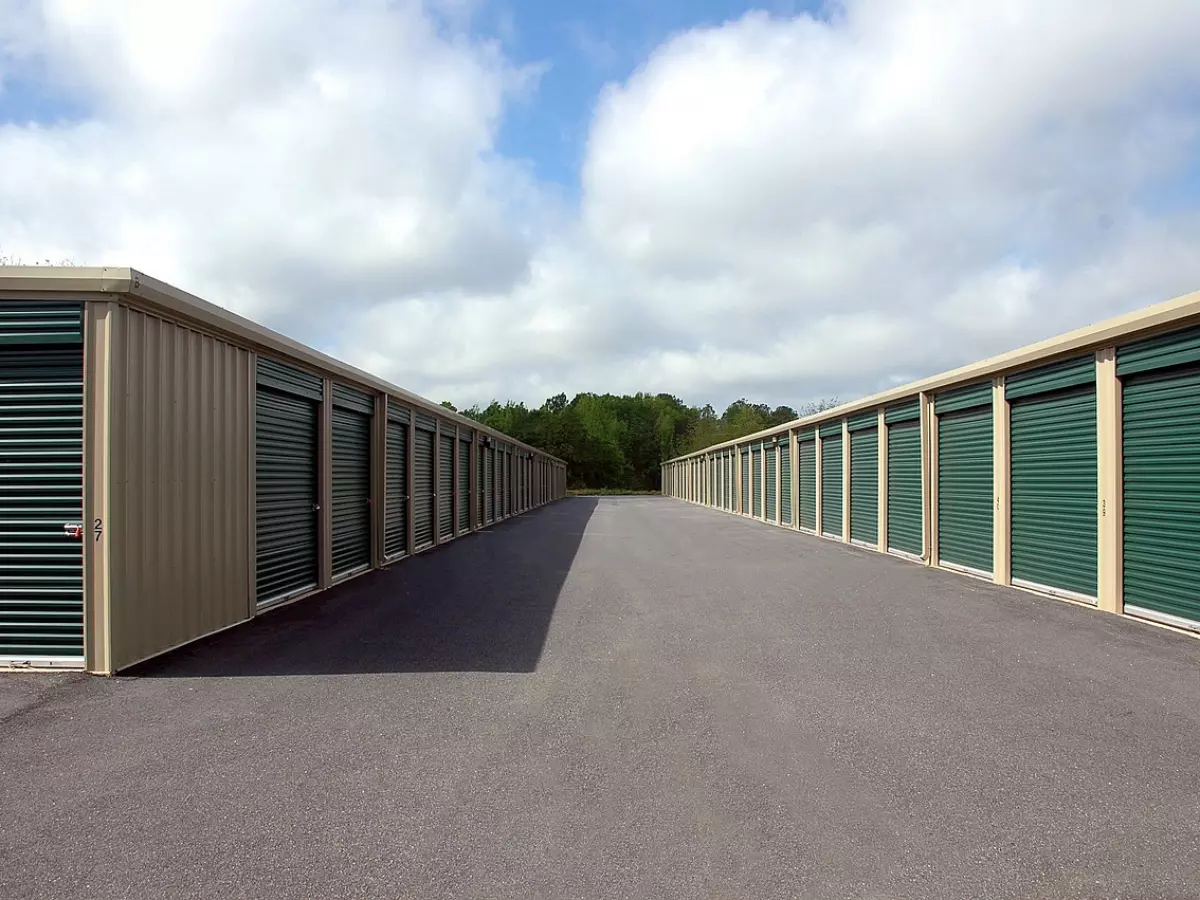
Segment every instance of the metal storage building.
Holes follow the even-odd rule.
[[[0,276],[0,666],[64,667],[111,673],[289,602],[566,495],[565,464],[553,457],[138,272],[127,268],[6,268]],[[519,466],[529,474],[529,494],[484,498],[481,489],[510,485]]]
[[[749,517],[1102,609],[1200,633],[1200,293],[1196,293],[664,463],[664,493]],[[698,460],[730,460],[729,496],[716,505],[685,491],[679,476]],[[769,454],[765,489],[759,453],[778,447],[780,515],[775,516]],[[768,510],[764,516],[759,500],[765,494]]]

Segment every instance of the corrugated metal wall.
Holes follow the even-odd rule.
[[[110,561],[110,666],[114,670],[251,617],[253,613],[251,443],[253,423],[253,354],[227,343],[134,309],[121,307],[114,318],[111,373],[113,403],[109,423],[109,488],[107,521],[100,522]]]
[[[852,404],[663,463],[663,493],[796,529],[819,530],[825,538],[860,544],[993,581],[1200,633],[1200,476],[1200,294]],[[759,446],[794,442],[795,515],[776,523],[769,464],[764,492]],[[733,455],[731,492],[704,479],[704,465]],[[785,506],[789,493],[781,473],[780,488]]]
[[[291,544],[280,545],[275,525],[311,515],[311,527],[298,590],[286,591],[269,608],[329,587],[337,576],[348,577],[402,557],[413,548],[413,490],[424,494],[424,514],[432,521],[434,483],[463,498],[444,537],[474,529],[467,503],[472,444],[452,439],[440,448],[442,469],[414,485],[415,458],[434,446],[431,432],[413,429],[441,418],[445,433],[455,436],[461,426],[407,395],[392,409],[395,397],[368,382],[346,384],[347,371],[331,361],[238,320],[221,324],[182,293],[152,302],[131,293],[80,292],[74,282],[63,294],[74,305],[75,401],[73,417],[54,426],[73,427],[75,513],[60,503],[52,510],[53,525],[74,563],[74,594],[66,602],[74,638],[38,663],[29,640],[7,663],[85,667],[96,674],[113,672],[255,616],[260,574],[266,590],[298,581],[258,572],[259,557],[287,567]],[[260,423],[260,395],[308,402],[312,450],[303,473],[294,466],[294,427],[276,417]],[[259,470],[312,475],[311,497],[302,505],[265,509],[257,488],[269,488],[265,500],[280,496],[258,478]],[[534,506],[565,496],[565,467],[561,462],[512,445],[513,454],[542,476]],[[24,454],[8,477],[40,484],[63,475],[62,463],[50,453]],[[0,271],[0,322],[22,324],[29,298],[6,293]],[[27,390],[0,412],[0,427],[25,428],[18,402]],[[275,451],[259,457],[259,425],[279,430]],[[510,477],[497,483],[512,513],[517,482]],[[43,312],[64,304],[49,289],[37,303]],[[28,580],[48,578],[46,564],[26,565]],[[0,639],[16,630],[0,616]],[[14,341],[11,327],[0,335],[0,345]],[[22,628],[33,619],[22,612]]]

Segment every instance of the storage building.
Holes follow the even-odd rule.
[[[0,268],[0,666],[81,668],[108,674],[369,571],[430,549],[565,495],[565,464],[560,460],[145,275],[127,268]]]
[[[1196,293],[664,463],[663,493],[784,527],[901,556],[935,566],[1187,630],[1200,631],[1200,295]],[[712,471],[716,480],[711,492],[697,491],[695,474]]]

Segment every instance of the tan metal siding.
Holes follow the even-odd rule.
[[[104,526],[110,561],[111,669],[117,669],[249,618],[252,610],[252,564],[251,497],[253,368],[251,352],[142,312],[121,307],[114,320],[111,358],[110,521]]]

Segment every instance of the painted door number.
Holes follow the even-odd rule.
[[[94,520],[93,530],[95,537],[95,541],[98,542],[101,538],[103,527],[102,519],[98,517]]]

